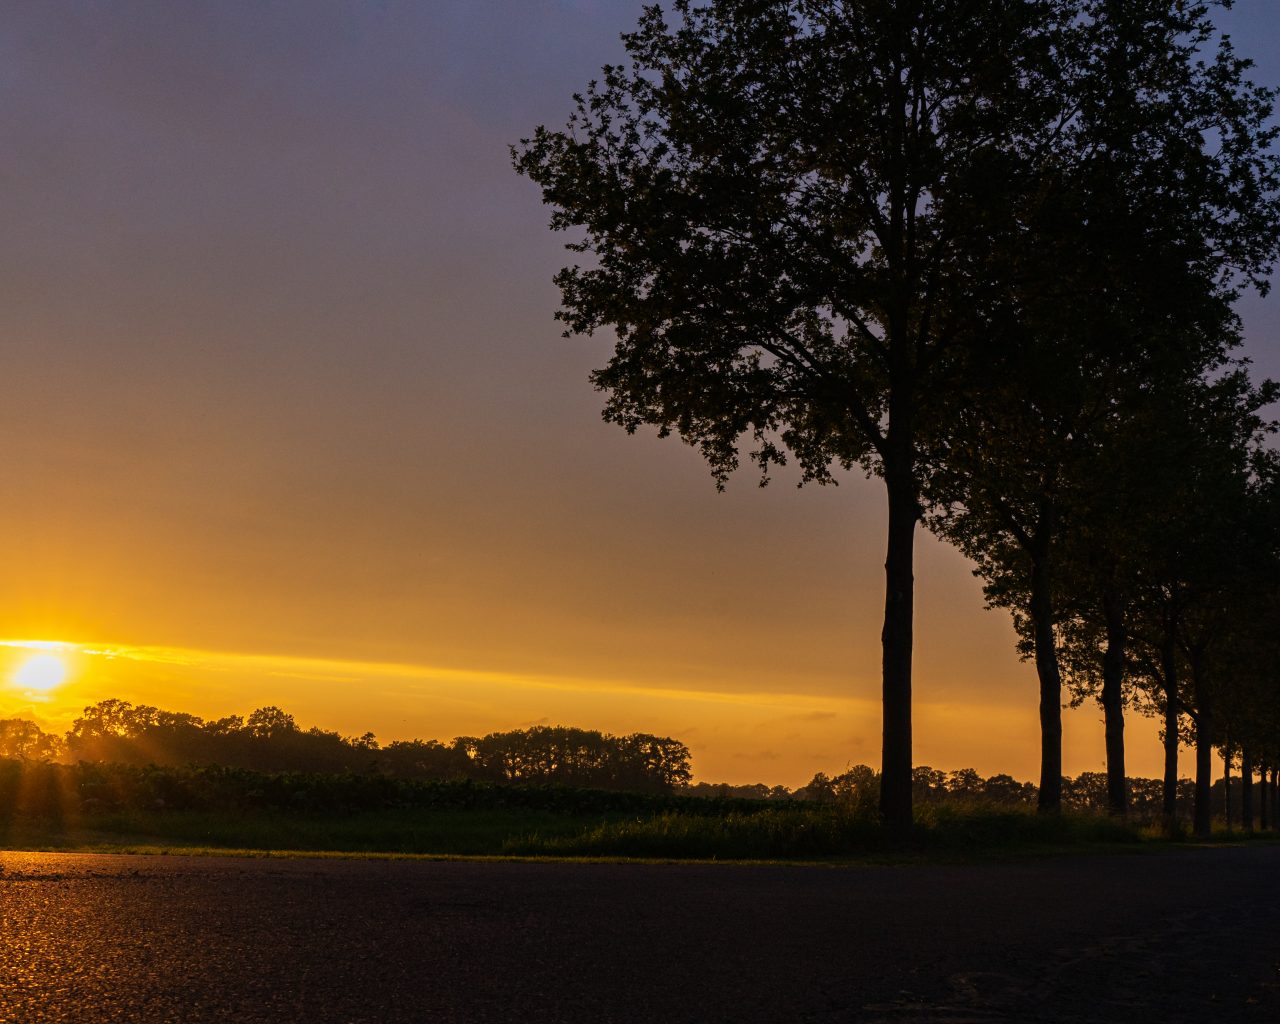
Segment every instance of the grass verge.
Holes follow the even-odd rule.
[[[1150,828],[1093,815],[1041,816],[1031,812],[974,807],[921,807],[916,828],[907,838],[890,836],[866,812],[809,804],[707,814],[674,811],[583,815],[525,808],[397,809],[349,813],[162,811],[83,815],[71,820],[0,818],[0,848],[62,851],[315,856],[693,861],[795,863],[894,863],[920,861],[974,861],[1015,858],[1065,852],[1134,851],[1173,847]],[[1246,833],[1216,835],[1215,842],[1243,842]]]
[[[1049,817],[1016,811],[925,809],[909,837],[891,836],[868,816],[832,808],[776,808],[756,813],[704,818],[674,813],[599,823],[575,833],[533,833],[506,841],[503,851],[521,855],[612,856],[714,860],[762,859],[773,860],[968,858],[1051,852],[1064,849],[1140,847],[1155,841],[1140,828],[1101,817],[1074,815]]]

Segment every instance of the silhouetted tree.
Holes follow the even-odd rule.
[[[1076,5],[1084,19],[1066,38],[1064,86],[1082,105],[1036,173],[1042,187],[1016,222],[994,220],[981,273],[1007,300],[961,352],[974,364],[952,395],[957,413],[947,419],[928,489],[939,510],[931,524],[976,560],[990,603],[1012,608],[1019,617],[1040,685],[1042,752],[1040,807],[1052,811],[1060,805],[1062,680],[1057,645],[1074,548],[1077,587],[1085,582],[1100,610],[1105,633],[1103,694],[1116,810],[1124,810],[1122,692],[1127,598],[1107,552],[1105,522],[1116,499],[1114,449],[1155,424],[1140,415],[1150,393],[1217,372],[1239,335],[1231,304],[1246,284],[1266,289],[1265,274],[1280,245],[1280,166],[1269,148],[1275,131],[1265,124],[1274,94],[1250,85],[1225,41],[1213,61],[1204,53],[1214,36],[1206,8],[1157,0]],[[1247,182],[1248,203],[1238,195],[1239,182]],[[1218,133],[1234,141],[1219,147]]]
[[[668,792],[687,786],[691,779],[690,750],[676,739],[639,733],[619,737],[592,730],[547,727],[492,733],[482,738],[458,737],[446,745],[436,741],[397,741],[382,747],[371,731],[353,738],[317,728],[300,729],[293,716],[275,706],[257,709],[246,718],[231,716],[207,723],[194,716],[111,699],[86,708],[67,736],[66,751],[72,759],[133,765],[219,765],[265,771],[386,774],[403,778],[535,783],[636,792]]]
[[[250,734],[260,738],[269,739],[297,731],[297,726],[293,716],[274,706],[270,706],[255,710],[249,715],[245,727]]]
[[[63,744],[58,736],[46,733],[34,722],[20,719],[0,719],[0,758],[9,758],[27,761],[44,761],[57,759],[62,753]]]
[[[948,433],[939,407],[954,366],[947,353],[962,328],[975,335],[1007,298],[980,271],[989,242],[1057,228],[1033,216],[1063,159],[1106,151],[1125,186],[1139,182],[1186,211],[1177,222],[1229,243],[1237,263],[1264,260],[1270,249],[1256,237],[1254,211],[1275,203],[1259,139],[1268,97],[1241,85],[1241,68],[1228,51],[1197,65],[1197,46],[1210,32],[1204,7],[1158,0],[1122,5],[1103,0],[912,0],[714,0],[701,8],[675,0],[676,26],[654,5],[625,40],[631,64],[604,68],[563,132],[540,128],[514,152],[515,166],[541,186],[555,229],[586,228],[571,250],[592,256],[588,265],[561,270],[562,319],[575,334],[611,327],[617,339],[613,358],[592,379],[608,395],[605,417],[632,431],[647,423],[699,447],[720,483],[738,465],[740,439],[750,437],[762,474],[791,455],[809,480],[830,481],[833,466],[862,466],[884,478],[889,506],[883,655],[884,728],[880,810],[887,824],[906,828],[911,816],[911,670],[914,531],[920,515],[920,437]],[[1199,131],[1212,129],[1223,142],[1215,159]],[[1103,58],[1133,51],[1135,62],[1124,69]],[[1110,110],[1115,93],[1129,118]]]
[[[822,803],[832,803],[835,799],[835,792],[829,776],[823,772],[817,772],[809,782],[794,793],[797,799],[814,801]]]
[[[413,740],[409,741],[395,741],[382,747],[379,756],[380,763],[393,775],[409,778],[434,778],[450,780],[473,778],[472,763],[463,744],[456,740],[448,745],[435,740]]]
[[[926,490],[934,503],[929,525],[975,561],[989,605],[1012,609],[1024,655],[1034,658],[1039,685],[1042,759],[1038,800],[1041,810],[1054,811],[1060,806],[1062,676],[1058,649],[1063,615],[1072,606],[1096,602],[1103,617],[1102,668],[1109,711],[1108,761],[1120,783],[1114,809],[1124,811],[1120,677],[1124,663],[1124,596],[1118,576],[1097,565],[1091,573],[1071,556],[1105,555],[1090,533],[1113,517],[1117,479],[1107,473],[1108,449],[1114,444],[1127,410],[1168,374],[1154,369],[1165,353],[1140,341],[1127,349],[1099,324],[1056,315],[1057,330],[1044,323],[1032,326],[1034,334],[1012,347],[1009,362],[982,356],[998,379],[979,392],[958,391],[954,397],[965,404]],[[1174,381],[1199,368],[1180,351],[1171,368]]]
[[[490,734],[482,738],[464,741],[480,777],[497,781],[555,783],[571,786],[591,786],[640,792],[668,790],[688,784],[691,778],[689,750],[683,743],[642,733],[617,738],[593,730],[541,726],[523,730]]]
[[[1275,674],[1280,655],[1280,638],[1275,631],[1280,604],[1280,455],[1269,449],[1254,450],[1232,535],[1222,541],[1234,549],[1225,557],[1230,577],[1222,579],[1217,599],[1223,615],[1214,636],[1212,688],[1218,739],[1225,766],[1239,753],[1241,823],[1246,830],[1253,830],[1255,817],[1253,775],[1259,772],[1263,828],[1268,822],[1266,772],[1272,758],[1280,722],[1280,682]],[[1224,787],[1227,826],[1231,824],[1230,787]]]
[[[1164,387],[1137,392],[1125,388],[1130,404],[1100,444],[1084,496],[1088,499],[1070,530],[1062,538],[1058,568],[1062,591],[1056,635],[1062,669],[1075,707],[1095,697],[1104,712],[1108,811],[1115,816],[1127,813],[1128,801],[1124,738],[1124,708],[1136,701],[1144,710],[1155,710],[1144,697],[1140,679],[1146,668],[1142,651],[1131,644],[1135,603],[1143,580],[1151,571],[1143,556],[1149,530],[1166,515],[1172,498],[1181,493],[1182,461],[1175,436],[1186,427],[1188,410],[1182,402],[1171,399]]]
[[[1181,389],[1167,396],[1181,407],[1182,427],[1165,431],[1164,438],[1177,462],[1176,473],[1155,469],[1170,482],[1166,515],[1148,521],[1135,547],[1144,569],[1136,593],[1131,635],[1140,667],[1134,681],[1149,686],[1155,708],[1163,714],[1166,760],[1164,806],[1168,827],[1176,828],[1177,750],[1180,737],[1195,740],[1197,781],[1194,826],[1198,834],[1207,834],[1211,820],[1210,763],[1213,747],[1221,741],[1221,707],[1229,686],[1229,665],[1248,614],[1243,610],[1264,585],[1276,524],[1268,525],[1256,498],[1259,443],[1266,425],[1257,412],[1275,398],[1270,383],[1255,389],[1241,368],[1210,384]],[[1192,732],[1184,732],[1182,719],[1190,722]]]
[[[913,538],[919,515],[918,433],[928,425],[948,364],[940,357],[975,299],[961,244],[975,189],[991,197],[992,153],[1014,155],[1043,144],[1047,116],[1038,91],[1052,73],[1048,35],[1055,4],[1038,0],[995,0],[969,4],[815,0],[720,0],[698,8],[676,0],[677,28],[652,6],[626,41],[631,66],[611,68],[588,90],[565,132],[540,130],[516,154],[516,167],[541,185],[556,228],[586,227],[586,239],[569,247],[594,256],[591,267],[567,267],[558,277],[570,332],[614,328],[615,356],[592,380],[609,395],[605,416],[632,431],[648,423],[701,448],[719,482],[738,465],[740,437],[750,436],[762,475],[789,455],[799,462],[806,481],[828,482],[834,467],[862,466],[884,478],[889,506],[883,651],[883,760],[880,812],[892,827],[910,825]]]

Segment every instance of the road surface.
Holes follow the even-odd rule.
[[[853,868],[243,859],[0,853],[0,1020],[6,1024],[156,1022],[400,1024],[683,1022],[866,1022],[872,1024],[987,1024],[991,1022],[1280,1022],[1280,847],[1178,851],[1153,855],[1068,857],[1006,864]]]

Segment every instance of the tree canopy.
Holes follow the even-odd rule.
[[[678,0],[668,13],[652,5],[625,41],[629,63],[604,68],[561,131],[541,127],[513,151],[516,168],[540,186],[555,229],[582,232],[568,247],[583,259],[557,274],[567,334],[612,330],[614,355],[591,379],[606,394],[605,417],[632,432],[647,424],[700,448],[720,486],[746,453],[767,481],[771,468],[792,458],[806,481],[828,482],[855,465],[884,478],[888,503],[883,669],[882,816],[895,827],[910,824],[913,541],[925,487],[958,427],[956,393],[974,393],[1015,366],[1046,365],[1064,340],[1047,388],[1078,392],[1100,361],[1139,336],[1147,352],[1172,338],[1216,347],[1234,322],[1227,305],[1245,284],[1261,285],[1277,248],[1278,204],[1270,93],[1246,81],[1246,66],[1212,27],[1209,4],[1170,0],[713,0],[701,6]],[[1112,359],[1088,401],[1107,403],[1124,361]]]
[[[689,747],[675,739],[642,733],[617,736],[597,731],[558,726],[493,732],[482,737],[457,737],[451,741],[403,740],[380,744],[371,732],[353,738],[317,728],[301,729],[292,715],[277,707],[259,708],[246,717],[234,715],[212,721],[110,698],[85,708],[62,743],[27,722],[0,722],[0,756],[57,757],[89,762],[173,766],[212,764],[265,771],[340,772],[374,772],[412,779],[470,779],[489,782],[550,784],[638,792],[663,792],[687,785],[691,777]]]

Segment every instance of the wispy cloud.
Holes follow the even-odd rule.
[[[0,646],[66,650],[105,660],[184,666],[222,673],[250,674],[346,683],[381,681],[432,681],[440,683],[499,686],[590,693],[624,694],[672,701],[764,707],[785,713],[787,717],[815,720],[836,715],[834,711],[812,705],[832,703],[831,695],[715,690],[672,686],[658,687],[623,680],[478,669],[463,669],[450,666],[204,650],[174,647],[33,640],[0,640]],[[874,701],[849,698],[841,702],[874,708]]]
[[[5,647],[45,651],[67,651],[80,649],[80,645],[61,641],[23,639],[0,640],[0,647]]]

